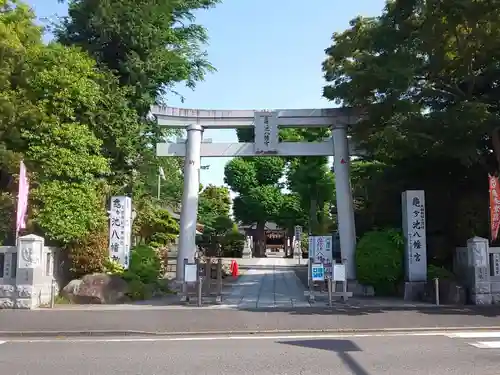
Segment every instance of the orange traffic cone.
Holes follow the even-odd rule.
[[[231,270],[232,275],[234,279],[238,278],[238,264],[234,259],[231,264],[232,265]]]

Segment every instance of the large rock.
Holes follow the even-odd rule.
[[[128,290],[128,284],[119,276],[100,273],[93,274],[87,275],[80,279],[72,280],[62,289],[61,294],[64,297],[68,299],[73,303],[80,304],[110,304],[122,302],[126,299],[126,294]]]

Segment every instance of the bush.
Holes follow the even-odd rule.
[[[377,295],[391,295],[396,294],[398,283],[403,280],[404,272],[404,265],[403,261],[404,251],[404,241],[401,233],[393,229],[381,231],[376,230],[365,233],[365,234],[358,243],[355,256],[358,281],[363,285],[372,285]]]
[[[124,267],[119,263],[115,261],[108,258],[108,259],[105,263],[105,272],[110,275],[122,275],[125,271]]]
[[[161,276],[161,260],[156,250],[150,246],[144,245],[139,245],[131,250],[129,269],[124,272],[124,280],[139,280],[145,284],[155,284]]]
[[[68,244],[66,248],[70,264],[70,270],[72,278],[79,278],[88,274],[106,272],[106,266],[109,260],[108,241],[108,233],[103,229],[100,231],[89,233],[85,239]]]
[[[235,257],[237,258],[242,257],[243,250],[245,243],[245,236],[237,231],[232,230],[223,237],[221,242],[223,255],[225,257]]]
[[[128,296],[134,300],[143,300],[151,298],[158,287],[158,283],[159,279],[162,275],[162,262],[158,251],[152,247],[145,245],[138,245],[131,250],[130,258],[129,269],[124,271],[122,277],[127,281],[129,288]]]
[[[441,280],[455,280],[455,276],[452,272],[447,269],[443,267],[436,266],[432,264],[428,266],[427,273],[428,280],[432,280],[436,278],[440,279]]]

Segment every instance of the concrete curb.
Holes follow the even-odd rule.
[[[130,336],[177,337],[229,336],[277,335],[324,334],[393,334],[447,332],[455,332],[472,331],[476,332],[487,331],[500,331],[500,326],[465,326],[463,327],[440,327],[384,328],[348,328],[312,330],[303,329],[277,330],[245,330],[223,331],[204,331],[182,332],[156,332],[125,330],[62,331],[0,331],[0,338],[18,338],[22,337],[35,338],[43,338],[48,337],[53,338],[84,337],[107,337]]]

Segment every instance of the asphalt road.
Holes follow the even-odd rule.
[[[194,374],[221,375],[248,374],[271,375],[281,374],[348,375],[374,375],[378,374],[401,375],[481,375],[498,373],[500,349],[480,348],[473,346],[476,341],[495,341],[500,348],[500,332],[489,336],[481,332],[482,337],[449,337],[439,334],[432,336],[340,336],[264,337],[260,336],[228,338],[219,337],[163,339],[143,338],[109,339],[104,338],[72,340],[58,339],[10,341],[0,344],[0,365],[1,373],[17,375],[31,374],[36,375],[70,374],[74,375],[105,374],[135,375],[140,374]]]
[[[199,309],[151,310],[111,311],[69,311],[47,310],[40,311],[18,310],[0,310],[0,336],[9,334],[13,335],[27,331],[43,334],[47,332],[88,332],[95,331],[120,332],[127,331],[165,333],[183,332],[246,331],[256,331],[293,330],[300,331],[323,330],[409,329],[420,328],[473,327],[494,327],[500,325],[500,308],[454,307],[411,309],[384,309],[374,308],[360,309],[348,308],[344,310],[318,307],[288,310],[273,309],[254,311],[242,311],[218,309]]]

